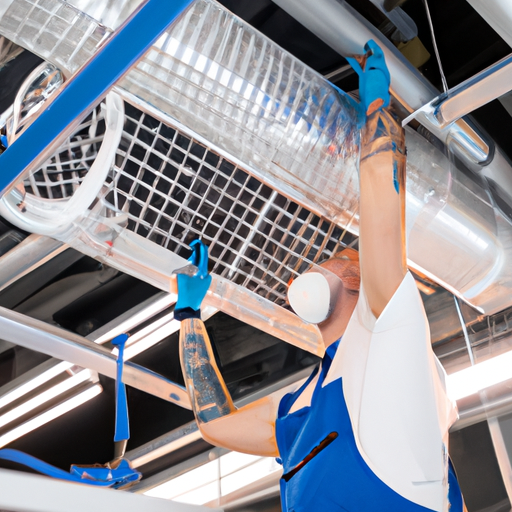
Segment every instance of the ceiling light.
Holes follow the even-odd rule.
[[[512,378],[512,351],[508,352],[479,363],[447,376],[447,394],[454,400],[459,400],[492,386]]]
[[[89,370],[82,370],[73,376],[46,390],[5,413],[0,415],[0,428],[17,419],[55,398],[61,394],[86,381],[93,377],[93,373]],[[98,378],[96,373],[96,380]]]
[[[92,337],[92,339],[95,343],[102,344],[112,339],[118,335],[129,332],[138,325],[146,321],[150,318],[160,313],[167,308],[173,305],[177,299],[177,295],[164,293],[157,295],[156,301],[154,296],[146,301],[147,305],[138,311],[131,314],[127,318],[108,330],[108,331],[100,335],[98,338]],[[100,327],[100,332],[104,329]],[[135,309],[134,307],[130,312]]]
[[[235,452],[231,452],[214,460],[195,468],[145,492],[149,496],[163,498],[189,504],[202,505],[225,496],[272,474],[283,470],[277,463],[274,458],[262,457]]]
[[[87,389],[69,399],[24,423],[0,436],[0,448],[47,423],[90,400],[98,395],[102,390],[101,384],[97,383]]]
[[[0,409],[4,408],[8,404],[16,400],[45,383],[72,367],[74,364],[67,362],[61,362],[28,381],[14,388],[13,390],[6,393],[0,397]]]

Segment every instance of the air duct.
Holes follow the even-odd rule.
[[[329,241],[337,225],[357,235],[357,111],[352,101],[307,67],[212,0],[197,0],[117,86],[118,93],[135,108],[116,154],[116,161],[90,217],[74,224],[85,233],[73,236],[68,229],[54,235],[125,270],[133,252],[112,259],[125,228],[152,243],[160,244],[181,254],[191,233],[219,247],[211,250],[221,275],[281,303],[282,289],[288,279],[330,252]],[[499,153],[480,174],[461,171],[441,152],[414,131],[408,130],[408,230],[410,264],[489,315],[511,304],[509,290],[512,285],[512,229],[509,222],[494,204],[485,172],[503,187],[512,192],[512,172]],[[380,35],[342,2],[321,0],[312,15],[304,0],[296,0],[293,14],[344,54],[360,52],[365,41]],[[386,43],[382,41],[391,70],[394,93],[409,110],[422,105],[437,92]],[[9,8],[0,20],[0,32],[36,52],[38,48],[28,40],[18,22],[8,22]],[[134,260],[138,275],[168,290],[168,267],[149,269]],[[31,190],[25,195],[24,212],[16,207],[17,198],[11,199],[10,220],[27,228],[25,217],[31,212]],[[484,158],[485,146],[463,122],[458,127],[475,142],[472,167]],[[41,54],[53,63],[65,62],[59,48],[65,47],[66,33],[63,29],[58,44]],[[243,208],[242,226],[248,218],[246,235],[230,228],[230,214]],[[74,16],[86,20],[95,33],[106,34],[110,31],[79,11]],[[175,169],[162,190],[155,184],[162,178],[162,161]],[[197,195],[203,184],[217,197],[212,204]],[[139,161],[144,169],[144,179],[126,165]],[[61,0],[52,0],[57,10],[71,7]],[[160,141],[172,147],[167,155],[158,147]],[[94,54],[94,43],[81,46]],[[224,184],[221,191],[215,188],[217,181]],[[160,202],[173,213],[161,211]],[[141,147],[146,156],[136,156]],[[75,59],[73,69],[82,65]],[[243,185],[245,191],[233,195]],[[328,112],[340,114],[330,118]],[[105,237],[112,236],[108,246]]]

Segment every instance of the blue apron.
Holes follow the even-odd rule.
[[[305,384],[297,392],[284,396],[280,404],[276,424],[276,437],[283,468],[281,483],[282,510],[288,512],[332,512],[336,511],[357,512],[433,512],[403,497],[391,489],[374,474],[358,451],[343,393],[341,378],[321,387],[338,346],[338,342],[328,348],[321,367],[321,371],[310,406],[289,414],[292,405],[318,372],[318,367]],[[462,512],[462,498],[451,465],[449,473],[451,512]]]

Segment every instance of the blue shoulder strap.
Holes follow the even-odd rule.
[[[462,495],[454,467],[450,458],[449,457],[448,478],[448,499],[450,506],[450,512],[463,512],[463,500]]]
[[[279,404],[278,411],[278,418],[281,418],[287,414],[290,410],[294,403],[318,373],[320,366],[316,366],[312,373],[299,389],[291,393],[286,394],[281,400]]]

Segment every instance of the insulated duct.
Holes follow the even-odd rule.
[[[358,234],[357,209],[358,198],[356,109],[351,100],[333,87],[327,81],[212,0],[197,0],[116,87],[123,99],[162,125],[152,131],[154,139],[165,141],[167,131],[177,152],[187,155],[178,161],[172,152],[166,161],[178,168],[175,185],[146,194],[151,185],[135,175],[129,179],[139,183],[127,196],[120,184],[128,177],[127,162],[139,157],[129,153],[144,148],[143,169],[160,179],[162,154],[154,144],[137,140],[143,129],[125,130],[113,173],[109,177],[93,214],[95,231],[74,239],[78,244],[91,243],[90,252],[106,242],[93,237],[112,233],[115,250],[116,230],[127,228],[179,253],[185,245],[184,233],[195,231],[208,242],[226,239],[231,245],[219,253],[219,264],[230,254],[226,277],[244,275],[241,285],[268,290],[268,276],[278,279],[272,289],[279,294],[289,278],[320,258],[325,246],[313,247],[313,254],[303,252],[300,244],[307,241],[307,220],[294,217],[287,205],[277,213],[272,201],[282,193],[325,220],[316,224],[326,241],[334,231],[331,223]],[[512,227],[500,211],[494,206],[487,179],[480,175],[462,171],[425,139],[409,128],[407,132],[408,159],[407,222],[410,264],[489,315],[510,305],[509,289],[512,284]],[[174,241],[158,234],[157,226],[137,218],[151,211],[160,219],[154,200],[184,205],[174,195],[180,186],[184,194],[191,194],[187,207],[193,208],[196,201],[194,187],[204,171],[210,176],[205,184],[229,178],[235,188],[242,170],[275,191],[265,198],[250,226],[251,233],[268,227],[276,238],[270,247],[266,241],[259,252],[250,239],[245,245],[237,232],[226,232],[227,220],[218,223],[219,232],[212,239],[208,233],[211,221],[189,212],[182,218],[170,217],[164,221],[181,226]],[[379,39],[379,33],[341,2],[321,0],[311,13],[305,0],[292,1],[298,19],[343,54],[359,52],[368,38]],[[77,53],[63,55],[69,31],[63,29],[56,39],[54,33],[35,42],[24,33],[19,14],[10,17],[15,0],[0,19],[0,33],[58,65],[64,63],[69,73],[79,68],[111,31],[73,7],[73,23],[81,19],[97,37],[82,36]],[[438,93],[387,43],[382,41],[393,78],[393,92],[409,110],[424,104]],[[457,125],[469,137],[450,134],[458,146],[468,147],[473,153],[461,153],[475,162],[486,158],[486,146],[465,123]],[[497,151],[494,159],[483,171],[492,173],[501,188],[512,191],[512,171]],[[30,193],[26,194],[24,212],[16,208],[16,197],[10,200],[11,221],[28,228],[25,217],[31,212]],[[304,227],[287,241],[281,219],[303,221]],[[225,188],[232,210],[249,205]],[[54,5],[53,12],[68,11],[72,6],[60,0],[47,0]],[[300,251],[284,266],[278,262],[292,249]],[[110,203],[109,191],[124,196],[121,203]],[[226,160],[231,172],[208,162],[209,157],[216,162]],[[69,231],[54,236],[74,244]],[[103,221],[101,208],[109,210],[108,219]],[[113,251],[106,245],[99,251],[108,255]],[[189,191],[182,188],[184,182],[191,182]],[[138,125],[139,113],[129,125]],[[40,29],[42,34],[50,24],[46,22]],[[197,199],[197,209],[207,204]],[[178,146],[188,140],[185,150]],[[459,143],[471,139],[476,144]],[[32,16],[36,7],[24,16]]]

